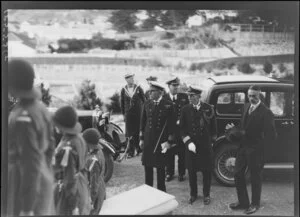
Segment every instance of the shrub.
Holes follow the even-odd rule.
[[[110,104],[107,104],[106,106],[109,111],[113,113],[121,113],[120,98],[120,94],[121,93],[117,92],[115,93],[109,98],[110,100]]]
[[[193,62],[190,66],[189,70],[192,71],[196,71],[198,68],[198,64],[194,63]]]
[[[242,63],[244,64],[240,64],[238,67],[238,71],[239,71],[245,74],[252,74],[254,71],[253,67],[252,69],[249,63]]]
[[[97,104],[101,107],[103,104],[103,103],[100,98],[97,97],[95,89],[95,84],[92,84],[90,80],[87,79],[83,81],[80,88],[80,94],[78,98],[76,99],[75,100],[76,107],[79,109],[90,110],[94,109],[96,104]]]
[[[165,65],[161,62],[163,61],[158,57],[154,57],[151,62],[151,66],[156,67],[162,67]]]
[[[282,73],[287,71],[287,68],[284,63],[280,63],[279,68],[278,66],[280,73]]]
[[[265,62],[263,67],[263,71],[264,70],[266,74],[270,74],[273,70],[273,68],[272,64],[268,61],[269,62]]]

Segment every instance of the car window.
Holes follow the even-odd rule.
[[[285,117],[286,115],[286,106],[287,104],[286,99],[287,101],[286,96],[287,94],[284,92],[270,92],[270,108],[274,115],[274,116],[281,117]]]
[[[246,96],[244,92],[232,92],[230,93],[220,93],[217,98],[217,100],[216,111],[218,115],[241,115],[243,106],[245,102]]]

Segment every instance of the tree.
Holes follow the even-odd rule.
[[[112,22],[113,27],[116,31],[121,32],[123,33],[128,31],[135,30],[136,28],[135,24],[137,20],[136,14],[138,10],[117,10],[112,12],[111,16],[108,20],[111,24]]]
[[[120,99],[120,95],[119,92],[117,92],[113,94],[114,95],[109,98],[111,102],[111,103],[107,105],[107,109],[112,112],[115,113],[121,113]]]
[[[95,84],[92,84],[90,80],[87,79],[83,81],[80,88],[80,94],[79,98],[76,99],[76,107],[79,109],[89,110],[93,110],[94,109],[96,104],[97,104],[101,107],[103,104],[103,103],[99,97],[98,98],[95,89]]]

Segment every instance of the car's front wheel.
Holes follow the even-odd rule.
[[[214,164],[214,174],[216,178],[217,181],[221,184],[232,187],[235,186],[234,175],[234,169],[236,160],[237,150],[237,146],[232,144],[223,144],[222,146],[217,149],[215,153]],[[248,179],[248,171],[246,168],[246,175],[247,173],[246,179]]]
[[[105,159],[105,164],[104,181],[107,183],[109,181],[112,176],[114,167],[114,163],[112,155],[109,151],[105,150],[103,152]]]

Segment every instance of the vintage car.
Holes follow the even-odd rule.
[[[295,149],[297,143],[295,121],[294,86],[293,82],[280,80],[263,76],[245,75],[240,76],[219,76],[211,77],[203,81],[201,85],[203,91],[202,100],[214,106],[217,123],[217,140],[212,144],[215,155],[214,160],[214,174],[217,180],[222,184],[229,186],[234,186],[234,178],[233,173],[238,145],[238,143],[230,142],[225,135],[225,126],[229,123],[239,124],[244,103],[248,102],[247,91],[250,86],[255,84],[260,86],[262,90],[262,101],[270,108],[274,115],[275,119],[275,123],[278,135],[276,142],[271,144],[265,144],[265,164],[264,168],[286,169],[295,167],[293,163],[296,158]]]

